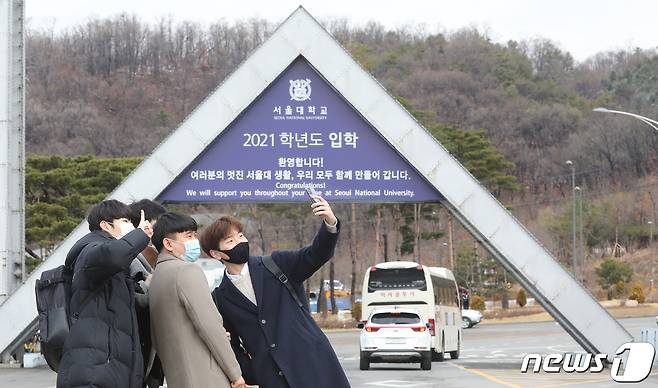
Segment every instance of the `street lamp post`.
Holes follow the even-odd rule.
[[[565,162],[566,165],[571,167],[572,175],[572,228],[573,246],[573,250],[572,261],[574,277],[577,279],[577,252],[576,229],[576,196],[575,173],[575,168],[574,164],[570,159]]]
[[[651,119],[647,117],[632,113],[623,111],[615,110],[611,110],[603,107],[599,107],[592,110],[595,112],[604,113],[610,113],[624,115],[632,117],[641,121],[655,130],[658,131],[658,121]],[[652,245],[653,237],[653,224],[654,224],[653,220],[648,222],[650,226],[650,246]],[[653,288],[653,283],[654,267],[652,262],[651,277],[652,277],[651,282],[652,290]],[[655,214],[655,208],[654,211]]]
[[[582,188],[576,185],[575,190],[579,193],[578,202],[578,222],[579,244],[579,258],[580,272],[581,270],[580,276],[584,279],[585,263],[585,244],[583,234],[583,197],[584,193]]]
[[[649,245],[651,246],[653,242],[653,233],[654,223],[655,222],[651,221],[646,222],[649,224],[650,228],[650,241]]]
[[[440,259],[439,267],[440,266],[447,266],[447,255],[448,243],[446,242],[444,242],[441,244],[442,248],[442,256]]]
[[[655,270],[655,257],[652,257],[651,264],[651,276],[650,285],[651,283],[650,292],[654,291],[653,290],[653,286],[654,279],[653,281]],[[652,247],[653,237],[653,231],[654,223],[655,222],[651,221],[646,222],[649,224],[650,228],[650,241],[649,245],[650,249]]]
[[[658,121],[639,115],[632,113],[623,111],[613,110],[608,109],[601,107],[593,109],[594,112],[619,114],[628,116],[633,117],[640,120],[654,129],[658,131]]]

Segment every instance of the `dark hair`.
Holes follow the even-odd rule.
[[[157,220],[162,214],[166,213],[166,209],[160,204],[155,202],[148,199],[143,199],[139,201],[134,202],[129,205],[132,211],[132,217],[130,218],[133,225],[136,227],[138,226],[141,219],[141,210],[144,210],[146,220],[151,221]]]
[[[210,255],[210,250],[219,250],[219,242],[228,236],[231,229],[235,229],[239,232],[243,232],[243,225],[237,218],[230,216],[222,216],[203,230],[199,239],[201,247],[206,254]]]
[[[195,220],[188,216],[170,212],[168,212],[161,215],[155,225],[153,235],[151,239],[152,243],[159,252],[162,250],[164,238],[176,233],[180,233],[190,231],[197,231],[198,226]]]
[[[94,206],[93,206],[88,215],[87,220],[89,224],[89,231],[101,230],[100,225],[101,221],[112,222],[114,220],[123,218],[130,219],[132,214],[130,207],[122,202],[115,200],[105,200]]]

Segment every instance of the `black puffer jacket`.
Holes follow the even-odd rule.
[[[79,319],[72,325],[70,334],[64,347],[63,356],[58,372],[57,388],[80,387],[134,388],[141,387],[143,378],[143,360],[141,355],[137,321],[135,310],[134,282],[129,278],[129,267],[132,261],[148,244],[149,238],[141,229],[137,229],[118,240],[103,231],[91,232],[76,243],[67,255],[66,265],[74,265],[74,275],[72,285],[71,313],[76,312],[84,300],[92,293],[90,299],[79,314]]]

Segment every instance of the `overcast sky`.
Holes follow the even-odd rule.
[[[301,4],[319,20],[333,17],[346,18],[355,24],[363,24],[371,19],[391,28],[421,23],[430,31],[450,32],[460,28],[474,26],[486,31],[494,41],[520,40],[540,37],[550,39],[581,61],[598,52],[639,47],[645,49],[658,48],[658,26],[655,19],[658,14],[658,0],[488,0],[410,0],[396,1],[374,0],[259,0],[212,1],[208,0],[26,0],[26,12],[30,27],[53,26],[58,29],[81,23],[91,16],[106,17],[125,12],[138,15],[144,22],[151,22],[163,16],[173,16],[175,20],[187,20],[206,24],[222,19],[229,21],[258,17],[278,24]]]

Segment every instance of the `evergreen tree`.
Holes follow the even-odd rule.
[[[41,256],[47,256],[59,242],[63,240],[86,216],[88,209],[105,198],[140,162],[142,158],[99,158],[87,155],[75,157],[45,156],[29,156],[26,165],[26,243],[33,252],[41,252]],[[31,262],[32,267],[37,263]]]

